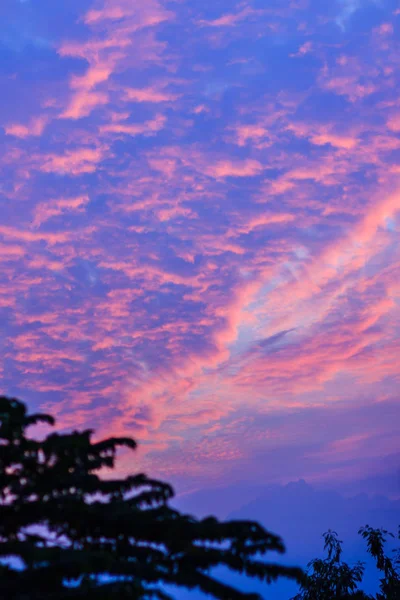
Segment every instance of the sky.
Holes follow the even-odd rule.
[[[57,417],[59,429],[94,427],[97,436],[132,435],[140,444],[137,455],[121,457],[120,470],[143,469],[174,483],[179,494],[224,485],[284,484],[298,479],[343,490],[384,491],[399,498],[400,260],[400,3],[389,0],[213,0],[68,0],[2,0],[0,8],[0,346],[1,390]]]

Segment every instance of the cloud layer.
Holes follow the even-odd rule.
[[[0,314],[3,334],[0,367],[3,389],[57,414],[62,427],[92,425],[103,435],[111,432],[135,435],[142,443],[138,458],[143,466],[188,486],[205,479],[248,477],[285,481],[292,476],[341,480],[387,472],[396,449],[396,393],[399,387],[400,321],[400,192],[399,15],[394,2],[339,2],[324,6],[312,0],[263,3],[256,0],[217,3],[108,0],[72,2],[64,10],[47,0],[36,7],[31,1],[5,5],[0,44],[2,62],[1,135]],[[260,466],[259,456],[280,456],[280,469]]]

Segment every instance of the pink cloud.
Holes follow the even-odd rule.
[[[153,135],[165,127],[166,118],[163,114],[158,114],[152,119],[138,124],[118,123],[114,123],[101,126],[99,130],[103,133],[121,133],[133,136],[142,135],[149,136]]]
[[[292,57],[302,57],[310,53],[313,49],[313,45],[312,41],[307,41],[299,47],[299,49],[297,52],[290,55]]]
[[[168,177],[172,177],[175,173],[177,168],[177,160],[173,158],[162,157],[158,158],[154,157],[150,157],[148,160],[150,167],[155,170],[160,172],[164,175]]]
[[[102,10],[91,10],[87,12],[84,18],[84,22],[87,24],[91,24],[106,20],[118,20],[124,18],[126,15],[126,11],[120,6],[116,6],[114,7],[110,6]]]
[[[124,98],[126,101],[142,103],[142,102],[157,103],[172,101],[176,100],[178,96],[174,94],[152,87],[148,87],[146,88],[126,88],[124,91]]]
[[[343,95],[348,97],[350,101],[354,102],[367,96],[375,92],[377,88],[375,84],[371,82],[363,84],[358,82],[357,78],[350,76],[340,76],[327,79],[324,83],[324,88],[334,92],[339,95]]]
[[[233,240],[226,239],[222,237],[216,240],[215,236],[211,236],[208,238],[204,235],[197,245],[200,246],[201,252],[206,255],[214,256],[228,252],[236,255],[243,256],[246,252],[246,248],[232,241]]]
[[[323,450],[319,450],[318,457],[328,464],[334,462],[342,460],[373,459],[378,455],[382,456],[392,453],[395,443],[395,434],[389,435],[384,428],[354,435],[350,435],[345,438],[335,440],[326,446]]]
[[[10,226],[0,225],[0,234],[6,238],[15,239],[26,242],[31,242],[44,241],[51,245],[61,243],[67,241],[71,236],[66,232],[52,233],[54,232],[36,232],[19,229]]]
[[[6,134],[23,139],[31,136],[38,137],[42,135],[49,120],[47,116],[40,116],[32,119],[29,125],[16,124],[16,123],[8,125],[4,127]]]
[[[388,129],[396,133],[400,131],[400,114],[398,115],[393,115],[388,119],[387,124]]]
[[[55,271],[61,271],[65,267],[65,263],[62,261],[53,260],[43,257],[39,257],[37,256],[27,260],[26,262],[28,269],[34,269],[44,271],[44,270]]]
[[[203,104],[197,106],[193,109],[193,113],[196,114],[200,114],[209,112],[209,109]]]
[[[372,204],[365,217],[361,219],[348,235],[327,246],[323,253],[317,257],[310,263],[300,267],[300,271],[297,278],[284,284],[282,288],[272,293],[270,299],[271,304],[278,303],[287,314],[295,314],[301,305],[317,294],[322,292],[332,281],[337,281],[337,287],[329,293],[332,301],[338,293],[342,293],[346,287],[345,278],[363,268],[373,256],[382,250],[381,240],[376,238],[386,219],[394,216],[400,209],[399,194],[396,192],[385,197],[379,202]],[[292,318],[289,318],[284,326],[288,326]],[[286,303],[284,298],[291,299]],[[315,308],[314,302],[314,314],[317,314]]]
[[[7,261],[13,258],[22,258],[26,253],[26,249],[22,246],[17,245],[13,244],[0,244],[0,261]]]
[[[34,218],[32,224],[34,227],[38,227],[43,223],[54,217],[62,214],[65,212],[83,212],[85,206],[89,201],[89,195],[80,196],[71,198],[63,198],[42,203],[37,204],[34,211]]]
[[[249,143],[255,144],[259,146],[259,141],[268,138],[268,130],[261,125],[253,124],[255,125],[240,125],[236,128],[235,132],[237,137],[237,142],[239,146],[243,146]]]
[[[394,30],[393,24],[389,22],[385,22],[387,23],[383,23],[378,27],[375,30],[376,33],[382,36],[385,36],[393,34]]]
[[[246,177],[258,175],[263,171],[263,167],[259,161],[251,159],[240,161],[234,161],[229,159],[216,161],[215,164],[206,165],[206,173],[216,178],[237,177]]]
[[[77,57],[85,60],[94,67],[98,64],[99,58],[104,53],[112,49],[114,54],[116,48],[121,48],[123,49],[131,46],[131,41],[128,36],[112,35],[103,39],[94,38],[92,39],[89,38],[86,42],[71,41],[65,41],[58,47],[58,54],[62,57]],[[76,74],[70,78],[70,81],[76,81],[77,77]],[[105,53],[104,60],[109,56]]]
[[[320,145],[330,144],[334,147],[349,150],[354,148],[357,144],[357,140],[353,137],[348,136],[344,135],[337,135],[330,133],[321,133],[319,134],[311,135],[310,140],[313,144]]]
[[[101,83],[107,82],[113,71],[112,64],[114,60],[109,59],[108,63],[97,62],[94,65],[90,66],[85,74],[81,76],[72,76],[70,85],[72,89],[82,89],[89,90]]]
[[[196,218],[196,213],[192,209],[183,207],[175,206],[177,207],[165,208],[161,208],[157,210],[157,215],[161,222],[170,221],[168,220],[175,219],[181,217],[192,218]]]
[[[291,214],[285,213],[262,213],[251,218],[242,226],[237,226],[236,232],[248,233],[258,228],[267,227],[273,225],[289,223],[295,220],[295,216]],[[230,235],[232,235],[235,233],[231,230]]]
[[[335,148],[346,150],[351,150],[357,146],[358,142],[357,136],[348,131],[345,133],[341,133],[334,131],[333,125],[312,123],[291,122],[287,125],[287,129],[299,137],[307,137],[311,143],[318,146],[328,144]]]
[[[90,115],[95,108],[108,104],[109,97],[106,93],[100,92],[90,92],[86,90],[83,90],[74,94],[66,109],[60,114],[60,118],[77,120]]]
[[[383,370],[378,363],[374,368],[370,360],[362,360],[363,352],[372,344],[381,340],[381,334],[366,331],[370,326],[368,316],[359,316],[359,322],[355,324],[364,334],[356,336],[347,328],[336,322],[336,328],[314,333],[313,337],[307,336],[297,344],[276,349],[274,353],[263,355],[262,351],[248,359],[233,378],[236,385],[245,389],[251,388],[261,395],[265,389],[269,390],[269,394],[280,395],[279,404],[283,407],[285,402],[289,401],[289,407],[294,394],[301,394],[324,390],[325,386],[339,376],[346,372],[353,375],[359,370],[358,376],[362,381],[366,372],[375,372],[375,377],[381,378],[384,373],[391,374],[391,368]]]
[[[89,116],[95,108],[103,106],[109,102],[110,80],[115,71],[121,68],[135,51],[132,35],[142,29],[157,25],[170,18],[172,14],[162,8],[157,0],[148,0],[145,6],[134,6],[130,3],[119,0],[117,4],[106,1],[101,9],[91,9],[84,17],[84,21],[88,26],[102,29],[102,37],[90,38],[84,43],[69,41],[62,44],[59,49],[60,56],[76,56],[84,59],[90,64],[84,75],[73,75],[70,80],[70,86],[72,93],[66,108],[60,113],[60,118],[73,119],[78,119]],[[145,55],[146,40],[141,41],[141,55]],[[145,101],[146,92],[143,91],[142,100],[139,92],[136,101]],[[153,94],[154,101],[160,101]],[[149,99],[150,90],[146,93]]]
[[[171,18],[173,14],[165,9],[158,0],[148,0],[144,5],[133,5],[127,0],[105,0],[102,4],[102,8],[89,10],[85,15],[83,19],[87,25],[92,26],[103,25],[110,21],[118,24],[121,20],[123,26],[127,24],[132,26],[136,29],[157,25]]]
[[[73,92],[65,110],[59,116],[59,118],[66,119],[78,119],[90,115],[93,110],[98,107],[107,104],[109,100],[109,94],[105,91],[93,91],[95,87],[108,81],[115,67],[117,60],[117,56],[111,55],[107,57],[107,61],[102,61],[97,58],[90,57],[91,65],[83,76],[72,76],[70,82],[70,87]]]
[[[106,147],[102,146],[97,148],[89,147],[83,147],[72,150],[68,150],[63,154],[48,154],[42,157],[37,156],[38,164],[38,169],[44,172],[51,173],[58,173],[62,174],[67,173],[73,175],[79,175],[85,173],[91,173],[96,171],[98,164],[104,159],[106,152]]]
[[[249,7],[247,7],[242,10],[236,13],[229,13],[222,16],[216,19],[209,21],[204,20],[200,21],[200,25],[205,25],[209,27],[230,27],[234,26],[238,23],[249,18],[255,18],[259,15],[262,15],[264,11],[260,10],[255,10]]]
[[[377,86],[387,82],[381,81],[378,85],[378,72],[373,64],[364,62],[361,57],[354,55],[346,55],[342,54],[337,60],[335,65],[330,68],[325,65],[321,71],[318,81],[323,89],[346,97],[351,102],[358,102],[371,95],[377,90]]]

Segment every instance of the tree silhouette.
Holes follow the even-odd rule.
[[[380,594],[379,592],[375,600],[400,600],[400,548],[394,549],[394,558],[392,559],[385,554],[384,546],[388,536],[394,538],[393,534],[383,529],[375,529],[367,525],[358,531],[367,542],[368,553],[375,559],[377,568],[383,575],[380,581]],[[400,527],[397,538],[400,539]]]
[[[94,444],[91,430],[62,434],[54,433],[41,440],[28,438],[26,431],[29,426],[42,422],[53,425],[55,420],[48,415],[28,414],[25,404],[15,399],[0,396],[0,597],[12,600],[38,600],[87,598],[96,600],[156,598],[164,600],[172,598],[165,586],[170,584],[190,590],[196,588],[216,598],[228,600],[259,598],[258,594],[246,594],[216,579],[211,570],[218,566],[225,566],[236,572],[268,582],[284,576],[301,582],[302,573],[300,569],[265,562],[263,555],[269,551],[285,552],[281,539],[254,522],[246,521],[221,522],[212,517],[201,520],[180,513],[168,506],[174,492],[169,485],[141,474],[105,480],[99,476],[103,468],[114,468],[118,446],[135,449],[136,443],[130,438],[110,438]]]
[[[352,567],[341,560],[342,550],[342,541],[338,539],[338,536],[336,532],[330,530],[323,535],[325,543],[324,548],[327,552],[327,557],[324,559],[313,559],[308,565],[308,570],[306,578],[301,587],[300,593],[291,600],[361,600],[369,598],[365,593],[357,589],[358,585],[362,580],[364,569],[363,563],[359,562]]]
[[[384,547],[388,537],[395,538],[393,534],[383,529],[375,529],[367,525],[358,531],[366,541],[368,553],[375,559],[377,568],[382,574],[380,581],[380,590],[376,597],[369,596],[362,591],[357,589],[358,585],[362,580],[364,569],[363,563],[359,562],[352,568],[341,560],[342,548],[342,541],[338,539],[337,533],[330,530],[324,535],[325,544],[324,548],[327,552],[327,559],[313,559],[308,565],[308,571],[301,587],[300,593],[291,600],[369,600],[400,600],[400,548],[395,549],[393,559],[386,555]],[[397,538],[400,539],[400,527]]]

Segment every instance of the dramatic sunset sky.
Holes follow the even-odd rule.
[[[400,3],[388,0],[0,0],[0,204],[0,306],[2,391],[56,416],[59,428],[94,427],[99,435],[130,434],[141,443],[134,464],[150,473],[174,482],[180,494],[215,485],[283,483],[303,478],[311,484],[373,491],[377,480],[388,495],[399,496],[400,262]],[[131,468],[124,456],[120,468]]]

